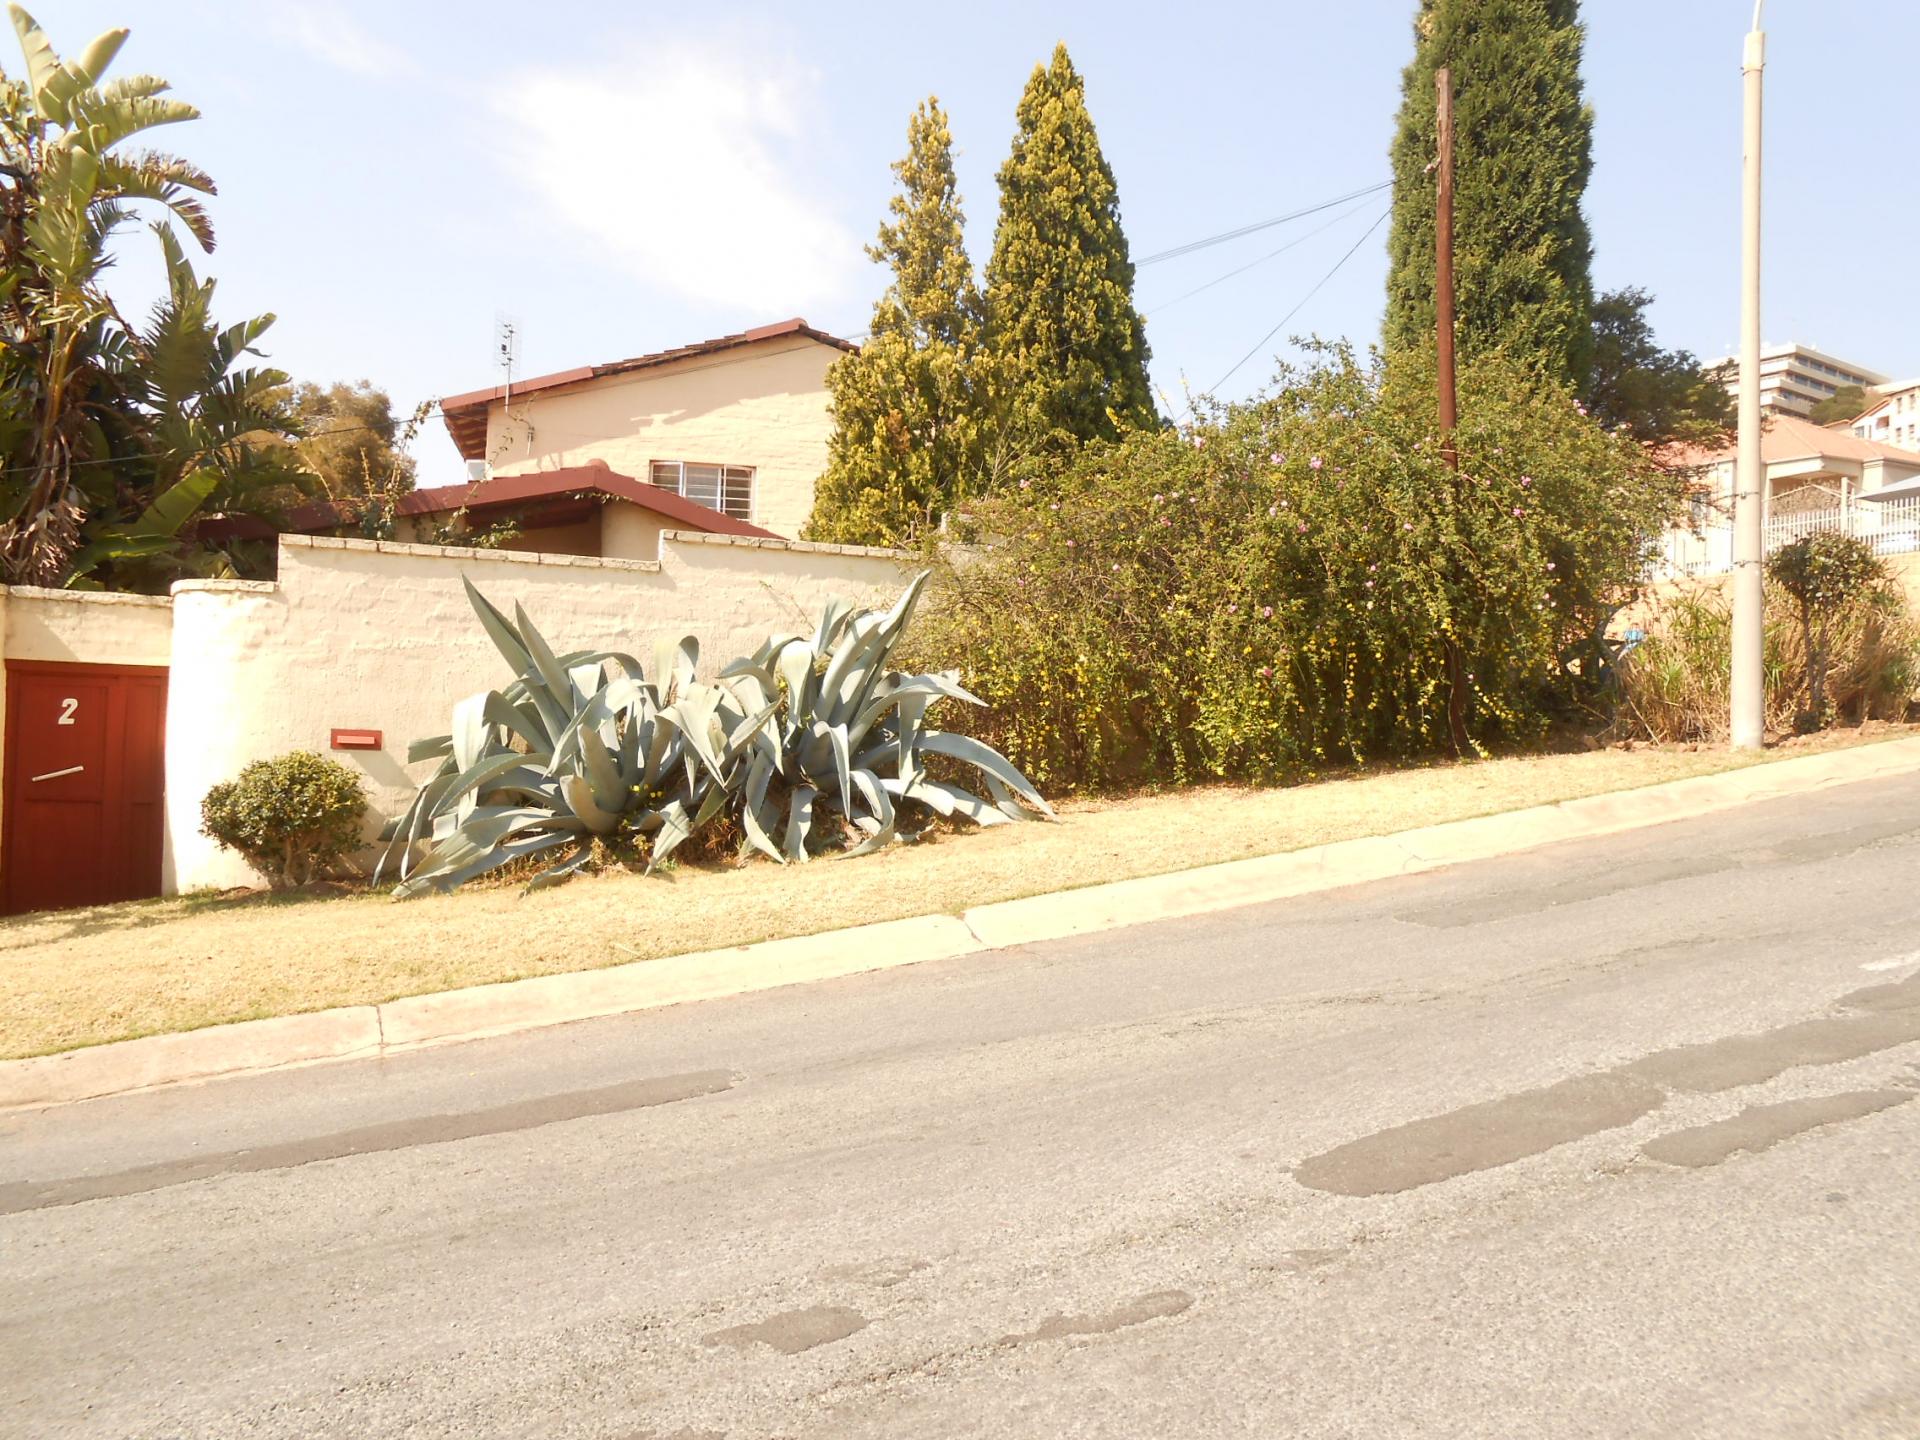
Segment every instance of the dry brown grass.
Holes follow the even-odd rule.
[[[666,876],[602,875],[522,898],[506,886],[399,903],[380,895],[292,898],[194,896],[24,917],[0,924],[0,1056],[20,1057],[138,1036],[630,961],[935,912],[1394,831],[1725,770],[1753,761],[1723,751],[1648,747],[1398,770],[1264,792],[1221,787],[1066,805],[1060,822],[949,834],[859,860],[678,870]],[[1884,726],[1797,741],[1767,753],[1771,759],[1920,731]]]

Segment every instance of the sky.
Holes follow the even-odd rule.
[[[218,250],[198,263],[216,279],[222,320],[273,311],[269,360],[301,380],[372,379],[405,411],[420,401],[498,383],[496,325],[514,323],[520,377],[646,353],[793,316],[844,336],[863,333],[884,277],[862,252],[883,217],[911,109],[931,93],[950,111],[972,260],[984,268],[1017,99],[1033,67],[1064,40],[1083,76],[1136,259],[1384,182],[1402,68],[1411,56],[1413,0],[1190,0],[1183,5],[982,0],[961,7],[892,3],[427,3],[411,0],[37,0],[33,7],[63,54],[115,24],[133,31],[112,72],[162,74],[204,117],[154,137],[213,173]],[[1772,0],[1768,7],[1765,337],[1800,341],[1898,378],[1920,374],[1911,67],[1920,45],[1917,0]],[[1596,112],[1595,173],[1586,198],[1598,287],[1644,286],[1661,342],[1709,357],[1730,352],[1737,331],[1741,52],[1750,0],[1586,0],[1586,92]],[[1191,390],[1236,399],[1263,387],[1294,334],[1376,341],[1385,302],[1384,193],[1138,270],[1156,385],[1177,413]],[[123,309],[148,303],[159,270],[153,237],[129,228],[112,285]],[[430,420],[416,447],[423,486],[464,478],[445,428]],[[0,42],[0,69],[20,71],[11,42]]]

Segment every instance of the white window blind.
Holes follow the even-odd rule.
[[[651,484],[742,521],[751,521],[755,471],[754,467],[658,460],[651,462]]]

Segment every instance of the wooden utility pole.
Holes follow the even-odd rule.
[[[1457,423],[1453,251],[1454,118],[1450,67],[1442,67],[1435,72],[1438,135],[1436,217],[1436,302],[1438,417],[1442,454],[1448,469],[1458,475],[1458,456],[1455,438]],[[1450,737],[1457,757],[1465,759],[1472,750],[1467,724],[1469,682],[1457,637],[1449,634],[1444,645],[1448,685],[1447,709]]]
[[[1457,420],[1455,364],[1453,241],[1453,158],[1454,144],[1453,97],[1450,68],[1442,67],[1435,72],[1438,131],[1436,225],[1436,309],[1438,369],[1438,412],[1442,451],[1449,468],[1459,468],[1454,436]]]

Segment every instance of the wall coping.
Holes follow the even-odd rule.
[[[127,606],[139,608],[170,608],[172,602],[169,596],[153,596],[121,592],[75,590],[19,585],[10,586],[0,585],[0,595],[45,602],[69,602],[82,604]]]
[[[632,573],[659,573],[659,561],[636,560],[487,548],[450,546],[329,536],[282,534],[279,538],[280,548],[351,551],[467,561],[533,564],[563,568],[583,568]]]
[[[881,547],[861,546],[766,537],[741,536],[683,530],[665,529],[660,538],[683,544],[729,546],[786,551],[877,558],[909,563],[920,558],[912,552]]]
[[[233,579],[189,579],[174,582],[170,589],[173,595],[206,593],[221,594],[266,594],[279,593],[280,587],[276,582]]]

